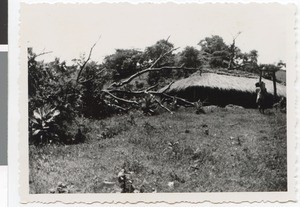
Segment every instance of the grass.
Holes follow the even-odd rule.
[[[193,109],[181,109],[173,115],[166,113],[148,117],[138,113],[113,117],[103,120],[87,120],[88,130],[86,143],[74,145],[50,145],[42,147],[29,146],[30,170],[30,193],[48,193],[63,183],[70,193],[115,193],[121,191],[117,179],[118,172],[123,168],[133,172],[132,178],[134,187],[145,192],[152,192],[154,188],[158,192],[230,192],[287,191],[286,115],[279,112],[272,111],[267,115],[261,115],[257,110],[236,108],[230,109],[218,108],[206,114],[195,114]],[[113,135],[105,137],[100,135],[105,131]],[[174,185],[169,185],[170,181]]]

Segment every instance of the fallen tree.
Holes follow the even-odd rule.
[[[163,58],[167,55],[180,48],[172,48],[165,52],[160,55],[150,66],[135,73],[127,78],[119,81],[115,81],[109,84],[101,89],[102,97],[108,105],[114,108],[125,112],[133,108],[140,108],[146,114],[154,114],[153,105],[155,105],[173,114],[173,111],[166,105],[171,104],[175,108],[180,105],[186,107],[197,107],[199,103],[195,102],[191,102],[179,97],[174,96],[167,94],[168,90],[174,82],[166,83],[165,86],[162,86],[163,90],[158,88],[158,84],[151,85],[147,87],[136,90],[132,90],[127,88],[126,86],[131,84],[135,79],[146,73],[153,72],[161,72],[165,70],[182,70],[195,71],[200,70],[196,68],[192,68],[184,67],[184,64],[177,67],[175,66],[169,66],[157,67],[157,63]],[[81,77],[85,68],[85,67],[90,59],[93,49],[97,42],[91,47],[91,48],[87,59],[80,66],[76,81],[78,85],[92,80],[98,77],[93,77],[86,80],[82,80]],[[100,74],[106,70],[102,68],[97,74]]]

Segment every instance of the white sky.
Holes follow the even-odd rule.
[[[260,63],[274,63],[280,60],[287,61],[289,53],[288,49],[292,43],[289,39],[293,33],[294,21],[293,23],[294,8],[290,6],[284,6],[277,4],[249,4],[245,5],[237,4],[165,4],[161,5],[153,4],[134,5],[128,4],[102,4],[96,5],[80,4],[66,5],[60,4],[58,5],[28,5],[23,7],[22,24],[26,31],[22,35],[34,49],[37,53],[43,50],[54,52],[52,54],[43,56],[45,60],[53,60],[55,56],[68,61],[74,58],[78,58],[82,53],[88,53],[90,48],[101,34],[101,39],[94,49],[92,60],[101,62],[105,56],[114,53],[115,49],[120,48],[126,49],[133,48],[143,49],[147,46],[153,45],[157,41],[171,36],[170,41],[177,47],[194,46],[200,49],[197,43],[206,36],[219,35],[229,44],[232,40],[232,36],[242,30],[242,34],[236,39],[236,44],[244,53],[254,49],[258,50]]]

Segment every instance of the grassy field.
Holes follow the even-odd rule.
[[[133,172],[132,178],[134,187],[145,192],[150,192],[154,189],[158,192],[212,192],[287,191],[286,128],[286,115],[280,112],[270,111],[264,115],[253,109],[229,108],[214,108],[214,110],[205,114],[195,114],[193,109],[181,109],[174,114],[165,113],[155,116],[148,117],[138,113],[113,117],[102,120],[84,120],[88,131],[86,143],[71,145],[49,145],[42,147],[29,146],[30,170],[30,193],[49,193],[61,185],[66,188],[69,193],[98,193],[121,192],[117,179],[118,172],[123,168]]]

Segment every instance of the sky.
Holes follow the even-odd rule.
[[[206,37],[217,35],[221,36],[227,44],[231,43],[234,35],[241,31],[241,35],[236,39],[236,44],[244,53],[254,49],[258,50],[258,63],[276,63],[280,60],[287,61],[289,57],[289,51],[292,44],[294,24],[293,20],[294,10],[293,6],[285,6],[278,4],[174,4],[142,4],[136,5],[126,4],[104,4],[75,4],[71,5],[63,4],[41,5],[43,4],[27,5],[22,6],[21,36],[36,53],[44,51],[51,51],[53,53],[39,57],[46,61],[50,61],[57,57],[70,63],[72,59],[77,58],[84,53],[88,54],[92,45],[101,37],[94,49],[91,59],[95,61],[101,62],[105,56],[114,53],[115,49],[143,49],[154,44],[158,40],[170,37],[169,41],[182,50],[185,46],[193,46],[199,49],[198,42]]]

